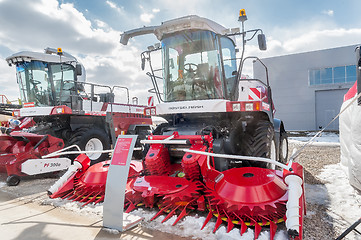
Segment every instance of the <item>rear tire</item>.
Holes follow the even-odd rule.
[[[6,182],[8,186],[17,186],[20,182],[20,177],[16,175],[11,175],[7,177]]]
[[[102,130],[98,128],[80,128],[74,133],[69,141],[69,145],[78,145],[82,151],[110,150],[110,141],[108,135]],[[91,153],[86,155],[91,159],[91,165],[109,159],[109,153]]]
[[[271,122],[264,120],[259,120],[256,124],[252,124],[248,125],[245,133],[243,137],[241,146],[242,150],[242,155],[249,156],[257,157],[270,158],[274,160],[277,160],[276,150],[276,146],[274,138],[274,128]],[[249,165],[256,167],[268,168],[275,169],[275,165],[264,162],[249,161]]]

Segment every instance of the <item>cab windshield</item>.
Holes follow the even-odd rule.
[[[74,68],[72,65],[64,64],[51,64],[39,61],[33,61],[29,62],[25,62],[17,64],[17,79],[20,90],[20,96],[23,103],[34,102],[35,106],[55,106],[61,103],[67,104],[68,98],[70,99],[70,89],[72,89],[74,85]]]
[[[221,99],[225,97],[224,84],[222,76],[221,61],[218,51],[218,42],[217,37],[214,33],[207,31],[185,31],[174,35],[170,35],[162,40],[163,67],[164,89],[164,102],[175,101],[198,100],[213,99]]]

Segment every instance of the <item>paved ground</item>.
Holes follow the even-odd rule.
[[[35,200],[38,198],[44,198],[46,194],[44,188],[52,183],[55,179],[49,179],[23,180],[19,186],[13,187],[2,186],[0,189],[0,240],[62,240],[66,239],[87,240],[94,239],[98,240],[107,239],[151,239],[156,238],[160,240],[167,239],[184,239],[177,236],[144,228],[138,226],[123,233],[112,232],[102,229],[102,216],[85,216],[78,213],[66,210],[49,205],[41,205]],[[0,174],[0,182],[4,183],[5,174]],[[42,188],[44,191],[36,191]],[[34,186],[35,181],[37,185]]]

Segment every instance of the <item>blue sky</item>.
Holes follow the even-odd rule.
[[[78,58],[86,68],[88,81],[112,85],[125,85],[130,88],[132,96],[138,96],[145,105],[147,91],[151,86],[150,80],[140,69],[140,53],[146,46],[156,42],[156,38],[151,36],[136,38],[126,46],[122,46],[119,42],[120,32],[144,26],[158,25],[163,21],[186,15],[194,14],[211,19],[229,28],[240,26],[237,21],[239,10],[245,7],[248,17],[246,28],[262,28],[267,37],[268,47],[266,52],[259,52],[252,41],[248,46],[246,53],[263,57],[283,55],[356,44],[361,43],[361,25],[359,19],[359,1],[315,0],[311,1],[289,0],[240,0],[236,1],[216,0],[131,0],[110,0],[106,1],[92,0],[0,0],[0,81],[1,87],[0,94],[6,94],[12,101],[19,96],[15,78],[15,67],[10,68],[5,62],[5,58],[16,52],[25,50],[40,51],[47,47],[61,47]]]

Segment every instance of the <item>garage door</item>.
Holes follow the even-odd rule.
[[[343,102],[343,97],[349,89],[339,89],[337,90],[329,90],[317,91],[315,92],[316,108],[316,129],[321,129],[327,126],[328,123],[339,113],[341,106]],[[339,130],[339,123],[338,119],[332,123],[326,130]]]

